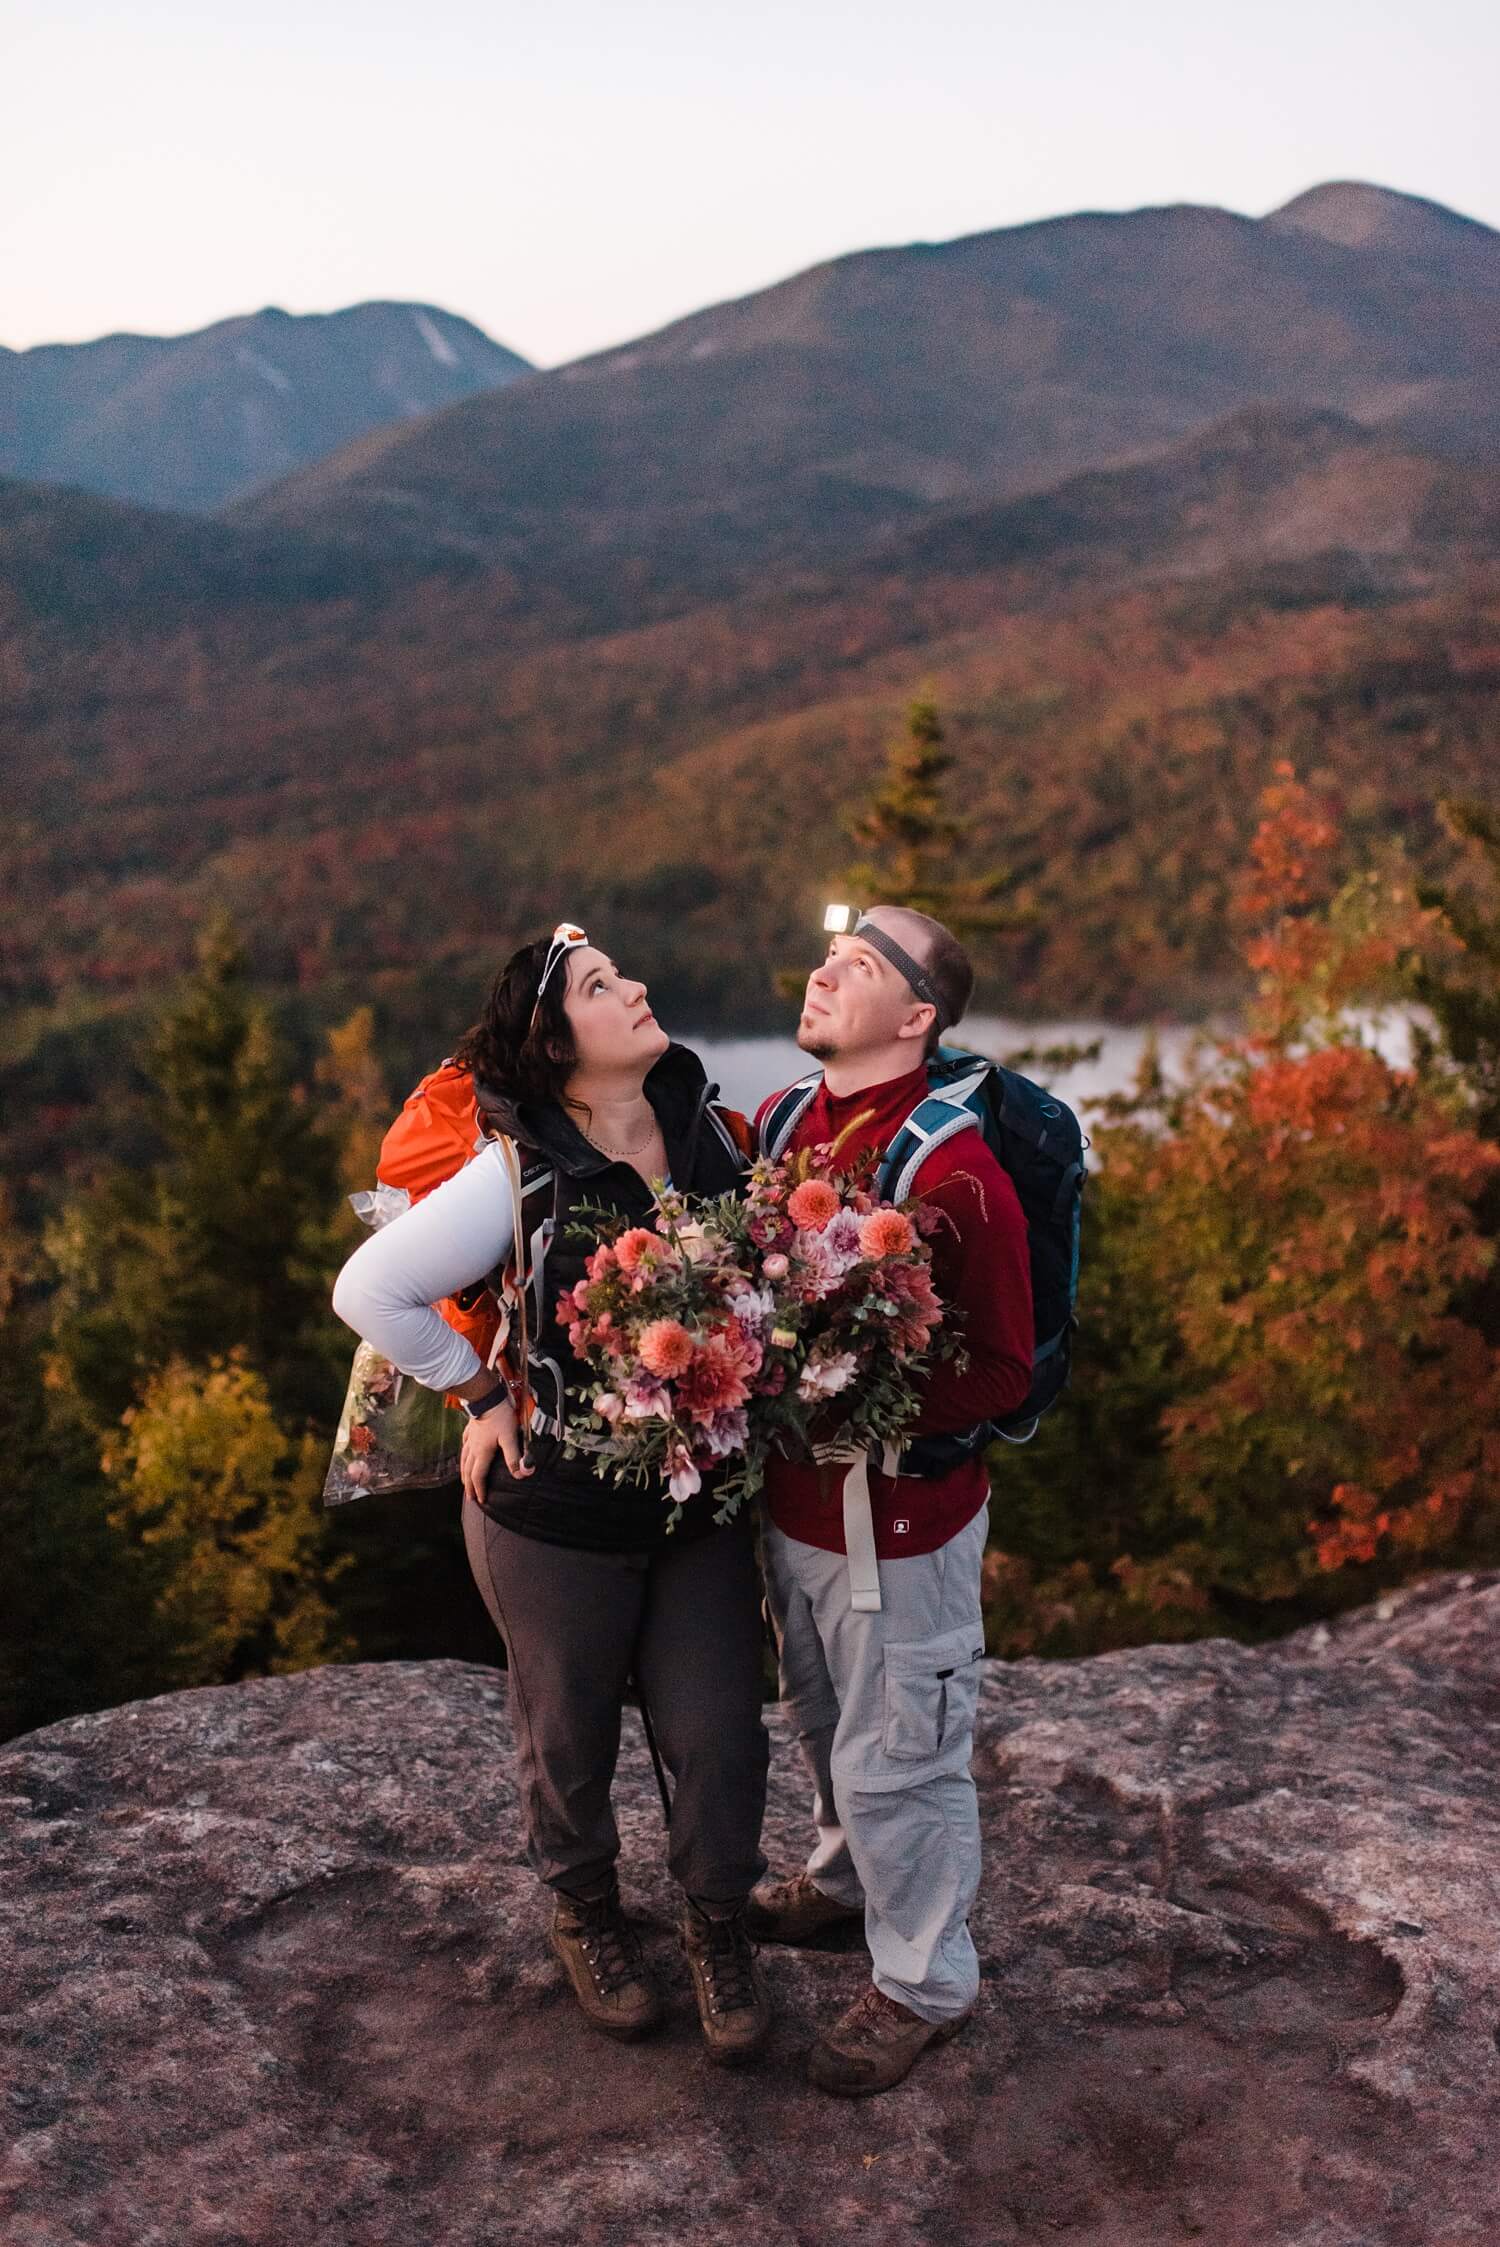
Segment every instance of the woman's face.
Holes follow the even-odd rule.
[[[623,977],[609,957],[593,946],[584,946],[567,955],[567,982],[563,1005],[573,1033],[578,1070],[592,1074],[644,1074],[670,1043],[648,1006],[645,983]]]

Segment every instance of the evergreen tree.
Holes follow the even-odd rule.
[[[5,1466],[0,1493],[0,1738],[159,1689],[166,1647],[151,1606],[152,1574],[138,1547],[108,1520],[109,1490],[94,1441],[45,1374],[45,1320],[30,1274],[15,1250],[9,1207],[0,1199],[0,1451]]]
[[[87,1417],[100,1429],[115,1425],[153,1373],[175,1360],[200,1368],[237,1350],[266,1380],[274,1407],[297,1425],[311,1413],[324,1420],[335,1408],[340,1348],[327,1308],[339,1195],[339,1148],[296,1083],[265,1007],[249,991],[244,954],[227,923],[218,920],[203,934],[197,971],[163,1021],[148,1057],[149,1106],[161,1156],[147,1170],[112,1169],[69,1204],[49,1230],[48,1247],[58,1279],[52,1326],[58,1363]]]
[[[1439,916],[1453,942],[1440,959],[1429,949],[1414,952],[1409,969],[1412,995],[1433,1015],[1440,1047],[1473,1094],[1475,1127],[1488,1139],[1500,1141],[1500,809],[1471,800],[1447,800],[1439,808],[1452,835],[1470,846],[1470,871],[1464,883],[1417,883],[1418,901]]]
[[[831,877],[831,888],[848,896],[863,909],[878,904],[898,904],[932,915],[963,941],[1017,933],[1035,924],[1035,911],[1007,899],[1021,881],[1017,868],[965,874],[961,869],[970,852],[971,823],[953,812],[947,802],[947,781],[957,761],[945,747],[945,733],[934,701],[923,697],[910,706],[905,730],[890,746],[881,778],[864,803],[846,818],[846,832],[865,856]],[[807,971],[779,969],[772,980],[783,997],[801,999]]]
[[[1458,877],[1443,883],[1416,882],[1417,899],[1437,920],[1436,940],[1413,946],[1406,960],[1410,996],[1432,1016],[1432,1030],[1419,1023],[1414,1039],[1418,1069],[1428,1078],[1456,1078],[1468,1097],[1471,1126],[1487,1140],[1500,1143],[1500,809],[1473,800],[1449,799],[1438,807],[1448,831],[1468,849]],[[1500,1342],[1500,1262],[1500,1257],[1464,1292],[1457,1307],[1494,1343]],[[1476,1220],[1485,1239],[1500,1243],[1500,1175],[1487,1182],[1476,1201]]]
[[[866,804],[849,821],[850,838],[866,855],[837,877],[863,905],[900,904],[939,918],[960,940],[1020,930],[1035,917],[1015,905],[1001,902],[1019,878],[1010,870],[963,875],[959,870],[969,844],[972,823],[952,812],[946,800],[948,778],[955,765],[936,706],[930,699],[921,699],[910,705],[905,732],[889,748],[883,777]]]

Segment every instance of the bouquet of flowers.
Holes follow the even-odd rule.
[[[664,1483],[674,1522],[709,1470],[719,1470],[717,1519],[726,1519],[761,1486],[767,1454],[777,1446],[805,1454],[834,1435],[853,1447],[900,1440],[917,1414],[920,1375],[952,1343],[932,1281],[927,1237],[942,1219],[919,1202],[896,1208],[872,1191],[873,1155],[841,1171],[838,1142],[753,1166],[744,1200],[728,1194],[693,1208],[669,1189],[659,1193],[654,1226],[622,1229],[596,1248],[583,1278],[559,1305],[573,1348],[593,1374],[587,1418],[568,1430],[570,1448],[594,1453],[622,1481]]]
[[[458,1477],[463,1414],[401,1372],[365,1340],[356,1349],[323,1493],[325,1507],[343,1504],[374,1493],[392,1493],[440,1487]],[[347,1197],[360,1220],[377,1231],[411,1206],[407,1191],[380,1184],[374,1190]]]

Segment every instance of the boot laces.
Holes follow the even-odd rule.
[[[741,1913],[728,1918],[702,1918],[703,1939],[702,1954],[710,2006],[717,2013],[726,2013],[754,2006],[753,1960],[756,1953]]]
[[[590,1913],[578,1930],[578,1940],[596,1988],[602,1996],[610,1996],[638,1976],[643,1966],[643,1953],[638,1935],[625,1918],[617,1902],[611,1900]]]
[[[893,2003],[873,1983],[862,1996],[848,2018],[845,2033],[849,2041],[857,2044],[880,2045],[885,2041],[891,2028],[899,2022],[899,2015]]]

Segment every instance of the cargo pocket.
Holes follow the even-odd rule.
[[[884,1716],[882,1744],[884,1755],[897,1760],[930,1760],[972,1733],[983,1652],[983,1632],[977,1622],[920,1643],[887,1643],[884,1649]]]

